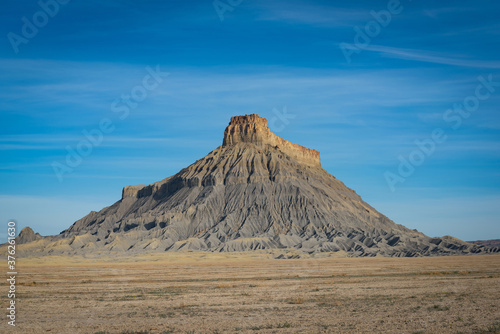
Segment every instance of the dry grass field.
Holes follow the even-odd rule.
[[[317,258],[276,260],[266,253],[156,253],[137,257],[123,258],[102,257],[98,259],[81,258],[47,257],[18,260],[17,304],[18,310],[16,328],[9,327],[4,316],[0,329],[2,333],[192,333],[500,333],[500,255],[421,258]],[[2,293],[2,305],[7,305],[7,295]],[[8,290],[4,279],[2,291]]]

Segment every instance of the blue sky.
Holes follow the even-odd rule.
[[[255,112],[273,121],[271,129],[287,140],[321,151],[322,167],[352,188],[369,203],[396,222],[433,236],[452,235],[465,240],[500,238],[500,20],[500,3],[493,1],[354,1],[240,1],[219,1],[219,14],[211,1],[70,1],[55,8],[52,0],[41,0],[52,13],[46,15],[38,1],[5,2],[0,13],[1,40],[0,47],[0,220],[6,223],[0,237],[5,238],[8,219],[17,219],[19,227],[29,226],[42,234],[56,234],[92,210],[99,210],[119,200],[123,185],[148,184],[170,176],[222,144],[223,131],[231,116]],[[65,164],[67,152],[86,140],[84,132],[96,132],[104,119],[113,126],[79,163],[59,179],[53,169],[54,163]],[[399,176],[400,158],[422,157],[412,172],[390,188],[386,174]],[[447,139],[432,146],[432,153],[423,155],[414,141],[429,141],[437,128]],[[117,102],[124,107],[123,96],[145,92],[126,116],[116,110]],[[143,83],[149,69],[165,72],[154,89],[145,90]],[[466,101],[473,104],[465,117],[452,110]],[[482,79],[493,83],[480,87],[481,101],[475,96]],[[284,122],[276,117],[285,110],[292,116]],[[345,58],[346,44],[358,51]],[[36,33],[24,25],[35,24]],[[355,37],[363,30],[365,38]]]

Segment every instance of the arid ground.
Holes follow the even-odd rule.
[[[47,257],[18,260],[17,305],[18,310],[16,328],[9,328],[5,316],[0,327],[0,332],[25,333],[378,333],[500,333],[500,255],[412,258],[344,258],[272,259],[269,253],[193,253],[152,254],[126,258],[103,257],[96,259],[77,257]],[[7,305],[6,293],[2,293],[2,305]],[[8,290],[4,279],[2,291]]]

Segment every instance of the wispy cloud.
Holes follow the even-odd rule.
[[[449,55],[442,54],[434,52],[420,50],[400,48],[377,45],[371,45],[364,48],[366,50],[376,52],[388,57],[402,59],[411,60],[421,62],[450,65],[465,67],[481,68],[500,69],[500,61],[476,60],[450,57]]]
[[[24,134],[22,135],[14,135],[0,136],[0,150],[41,150],[60,149],[70,144],[74,144],[86,138],[83,135],[79,136],[62,136],[42,134]],[[180,137],[166,137],[162,138],[144,137],[130,137],[106,135],[98,146],[101,147],[126,148],[135,147],[146,147],[150,148],[159,146],[174,145],[177,147],[197,147],[206,141],[199,139],[188,139]]]
[[[314,26],[350,26],[369,17],[369,10],[353,9],[314,4],[305,2],[283,2],[266,2],[261,5],[263,10],[258,19],[269,21],[277,21],[304,24]]]
[[[431,8],[426,8],[422,10],[421,11],[422,15],[435,19],[437,19],[441,16],[446,15],[452,13],[466,13],[471,11],[475,9],[474,7],[459,6],[455,6],[453,7]]]
[[[54,147],[52,146],[44,145],[40,145],[20,144],[0,144],[0,150],[47,150],[54,149]]]

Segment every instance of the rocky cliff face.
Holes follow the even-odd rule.
[[[267,125],[267,120],[255,114],[251,115],[239,116],[232,117],[230,122],[224,133],[223,147],[234,145],[238,143],[249,143],[260,146],[272,146],[303,164],[321,167],[319,151],[306,148],[283,139],[271,132]]]
[[[303,253],[336,252],[358,256],[411,256],[467,254],[498,252],[500,249],[469,244],[450,237],[433,238],[396,224],[365,202],[352,190],[321,168],[319,152],[289,142],[275,135],[268,129],[266,120],[256,115],[232,117],[224,133],[223,144],[203,158],[164,180],[148,185],[127,186],[123,190],[121,200],[99,212],[91,212],[59,235],[39,241],[29,249],[44,253],[79,253],[105,250],[138,252],[147,250],[168,251],[189,250],[244,251],[260,249],[296,249]]]

